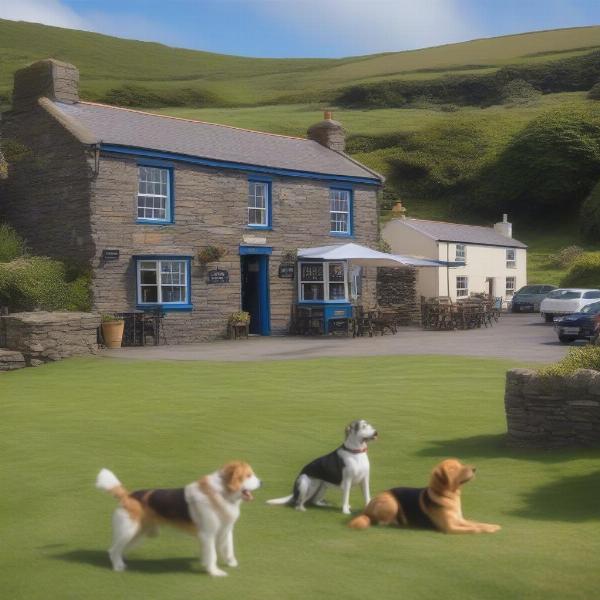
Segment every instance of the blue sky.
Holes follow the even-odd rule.
[[[600,24],[600,0],[0,0],[0,18],[38,22],[65,27],[90,30],[117,36],[161,42],[169,45],[230,54],[266,57],[335,57],[411,49],[477,38],[536,30]]]

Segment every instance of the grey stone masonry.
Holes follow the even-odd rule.
[[[307,133],[307,137],[317,142],[326,147],[339,152],[345,152],[345,132],[341,123],[332,119],[332,112],[325,112],[325,116],[324,120],[315,124],[308,129]]]
[[[92,313],[64,312],[40,312],[15,313],[0,317],[0,327],[6,348],[19,352],[24,356],[28,365],[33,366],[45,362],[58,360],[72,356],[95,353],[97,349],[97,331],[100,321],[99,315]]]
[[[0,349],[0,372],[5,371],[14,370],[22,368],[26,366],[26,362],[24,356],[20,352],[2,349]]]
[[[62,102],[71,103],[79,101],[79,73],[77,68],[70,64],[51,59],[44,59],[17,71],[14,76],[13,107],[14,111],[28,110],[34,107],[38,98],[43,97]]]
[[[558,377],[541,376],[535,371],[524,369],[514,369],[507,372],[505,395],[505,407],[508,431],[508,442],[511,446],[544,448],[600,446],[600,371],[580,369],[570,376]]]
[[[399,322],[403,325],[421,325],[421,309],[417,299],[416,288],[416,269],[409,267],[404,268],[379,268],[377,276],[377,300],[379,305],[385,307],[395,307],[400,316]]]

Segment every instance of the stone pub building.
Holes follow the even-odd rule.
[[[169,343],[196,342],[224,336],[229,315],[244,308],[251,313],[251,331],[263,335],[288,332],[293,304],[306,303],[346,309],[359,293],[364,304],[374,302],[376,269],[351,270],[346,262],[295,261],[296,249],[353,242],[374,247],[378,240],[377,197],[383,177],[344,154],[344,129],[326,113],[325,120],[309,128],[307,139],[248,130],[81,101],[78,90],[79,74],[75,66],[47,59],[16,72],[12,110],[4,114],[0,123],[3,138],[16,140],[30,150],[31,158],[12,166],[0,204],[1,215],[25,238],[33,253],[88,264],[93,272],[92,289],[94,310],[105,313],[160,309],[166,313],[163,324]],[[206,262],[207,249],[221,249],[220,254]]]

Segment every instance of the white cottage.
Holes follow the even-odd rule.
[[[382,236],[389,243],[394,254],[409,254],[463,265],[423,269],[418,269],[417,294],[428,297],[447,296],[455,300],[473,293],[487,293],[505,300],[510,300],[515,291],[527,284],[526,258],[527,246],[512,237],[512,225],[504,214],[503,220],[492,227],[476,226],[408,218],[394,218],[384,226]]]

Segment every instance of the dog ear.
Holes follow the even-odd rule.
[[[227,489],[231,494],[237,492],[241,489],[244,479],[245,470],[244,463],[237,461],[226,464],[221,471],[223,480]]]
[[[430,482],[430,487],[435,490],[439,490],[442,491],[448,489],[450,486],[450,479],[449,474],[444,464],[442,463],[437,465],[432,472]]]

